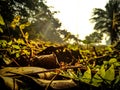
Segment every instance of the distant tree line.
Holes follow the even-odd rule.
[[[57,13],[57,11],[51,11],[49,5],[48,7],[45,0],[0,0],[0,15],[3,17],[5,24],[3,27],[1,24],[0,28],[1,26],[3,30],[3,33],[0,33],[1,38],[4,37],[6,37],[10,39],[14,37],[18,38],[22,35],[20,35],[19,27],[16,27],[19,26],[21,24],[28,22],[32,23],[31,24],[31,25],[25,28],[24,31],[29,33],[29,39],[41,39],[46,41],[59,42],[59,43],[64,42],[63,37],[62,39],[61,35],[66,36],[67,30],[63,30],[64,34],[63,32],[62,34],[60,27],[61,27],[61,23],[57,18],[53,17],[55,16],[53,15]],[[20,20],[14,30],[10,26],[11,23],[15,17],[20,16]],[[72,39],[76,40],[76,36],[73,35]]]

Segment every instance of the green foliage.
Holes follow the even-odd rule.
[[[11,56],[14,56],[15,55],[15,57],[14,58],[19,58],[20,57],[20,55],[28,55],[29,56],[30,55],[30,52],[29,52],[29,47],[26,46],[25,48],[25,42],[23,43],[23,39],[18,39],[17,41],[16,39],[7,42],[6,40],[0,40],[0,47],[1,48],[0,51],[2,51],[3,50],[3,52],[0,53],[3,56],[3,58],[5,60],[9,58],[10,59],[9,55]],[[27,52],[25,52],[24,50],[27,50]],[[6,54],[5,53],[9,53],[9,55]],[[20,41],[22,41],[20,42]],[[18,42],[18,43],[17,43]],[[23,46],[24,46],[24,47]],[[4,54],[5,54],[5,55]],[[6,58],[7,57],[7,58]],[[10,60],[9,61],[10,61]]]
[[[110,68],[105,72],[105,73],[104,79],[110,86],[112,82],[115,78],[115,71],[113,63]]]
[[[18,25],[20,27],[21,34],[23,35],[23,38],[17,38],[19,39],[13,38],[11,39],[13,40],[3,40],[5,39],[2,40],[1,38],[0,43],[0,55],[2,60],[1,63],[2,61],[5,62],[6,65],[8,65],[12,62],[14,62],[12,61],[18,59],[23,55],[27,56],[25,57],[30,57],[30,49],[31,49],[29,45],[28,44],[28,35],[26,32],[25,35],[23,31],[22,31],[25,27],[31,25],[28,23],[24,23],[26,24],[17,25],[19,24],[20,18],[20,16],[16,16],[12,22],[11,23],[11,27],[15,30]],[[3,24],[2,16],[1,19],[0,19]]]
[[[37,58],[39,54],[39,57],[42,51],[42,54],[48,54],[55,53],[57,58],[59,62],[58,63],[64,62],[67,65],[64,65],[60,71],[60,75],[61,75],[65,77],[73,79],[78,82],[81,83],[81,82],[91,86],[98,87],[108,86],[113,89],[119,84],[120,80],[120,72],[118,72],[118,68],[120,67],[120,58],[119,51],[118,51],[111,46],[105,46],[79,45],[80,40],[75,36],[70,34],[69,32],[64,31],[64,30],[60,32],[59,30],[60,24],[59,20],[55,19],[52,15],[53,15],[49,10],[47,6],[42,2],[39,4],[44,7],[39,8],[43,13],[43,15],[37,15],[41,17],[34,17],[38,20],[33,23],[29,23],[27,20],[23,22],[21,18],[22,16],[21,14],[14,17],[13,21],[11,21],[9,30],[8,28],[7,30],[11,31],[15,31],[19,32],[20,35],[16,38],[17,37],[13,37],[9,39],[1,39],[0,42],[0,63],[4,61],[5,65],[0,65],[0,67],[8,65],[8,66],[13,62],[14,62],[19,66],[19,61],[24,63],[24,61],[28,61],[27,66],[29,62],[30,64],[30,60],[34,58],[35,55]],[[59,44],[49,42],[45,42],[40,40],[29,40],[29,37],[33,34],[33,30],[35,32],[34,35],[40,35],[40,39],[47,40],[45,41],[52,39],[52,41],[57,41],[55,40],[59,38],[50,37],[53,36],[58,37],[60,34],[64,35],[64,39],[67,43],[70,40],[74,39],[76,43],[72,44],[65,45],[62,46]],[[7,20],[1,16],[6,13],[3,13],[0,17],[0,22],[1,28],[0,26],[0,31],[3,35],[4,37],[6,30],[6,29],[5,29],[1,27],[6,25],[3,19]],[[94,42],[100,41],[98,40],[101,39],[102,35],[101,34],[98,38],[97,33],[90,35],[91,38],[87,37],[92,40],[94,39],[95,37]],[[67,69],[64,70],[65,66],[75,65],[78,68],[75,70],[72,68]],[[27,1],[19,1],[19,4]],[[26,4],[26,5],[31,9],[33,8]],[[90,40],[86,40],[87,45],[89,43],[88,41]],[[49,46],[51,48],[47,50],[46,50]],[[61,41],[60,37],[58,41]],[[93,41],[89,42],[93,44]],[[32,3],[29,2],[30,6]],[[24,10],[23,12],[19,12],[23,14]],[[23,15],[25,17],[29,18],[28,17]],[[38,25],[37,26],[33,26],[36,25]],[[40,27],[38,27],[39,24]],[[58,30],[59,32],[56,31]]]
[[[83,42],[83,43],[88,44],[95,43],[93,44],[101,43],[101,42],[103,35],[102,33],[94,32],[88,36],[86,36],[84,41]]]
[[[28,32],[29,34],[29,39],[38,39],[46,41],[57,42],[62,43],[63,41],[64,40],[60,37],[60,33],[57,31],[61,29],[60,28],[61,24],[58,19],[54,17],[54,14],[58,12],[54,11],[56,12],[50,10],[50,8],[49,8],[44,0],[37,0],[35,1],[31,0],[27,1],[21,0],[23,1],[13,0],[15,1],[7,0],[4,0],[0,1],[1,10],[0,11],[1,17],[2,15],[3,19],[0,17],[0,24],[4,25],[6,24],[6,25],[3,30],[0,26],[0,33],[3,33],[0,37],[5,36],[9,37],[10,39],[13,38],[17,38],[21,37],[21,33],[22,34],[20,30],[22,29],[23,34],[24,33]],[[4,18],[5,24],[3,23]],[[7,8],[4,8],[5,7]]]
[[[63,36],[63,41],[69,43],[69,42],[80,43],[81,41],[78,37],[77,35],[74,35],[69,32],[66,30],[58,30],[59,33],[61,33],[59,34]]]
[[[109,61],[109,63],[110,65],[116,63],[117,61],[117,59],[115,58],[111,58]]]
[[[94,75],[92,79],[92,83],[90,83],[94,86],[99,87],[103,81],[103,79],[102,79],[105,75],[105,70],[104,65],[102,65],[98,72]]]
[[[115,79],[114,86],[120,82],[120,74],[118,75],[117,75]]]
[[[80,80],[86,83],[90,83],[91,81],[91,70],[88,66],[87,69],[84,73],[81,79]]]
[[[83,66],[84,68],[79,67],[78,69],[77,67],[77,71],[73,69],[67,69],[67,70],[63,68],[64,69],[60,70],[60,75],[65,77],[73,79],[78,82],[87,84],[91,86],[91,85],[95,87],[103,87],[104,89],[104,85],[106,86],[105,88],[113,88],[113,90],[120,81],[120,77],[118,71],[117,73],[115,72],[120,65],[119,59],[116,57],[112,57],[117,55],[116,54],[114,50],[115,49],[108,47],[110,46],[99,46],[95,47],[95,49],[92,47],[94,46],[90,46],[86,48],[85,46],[80,46],[76,44],[73,45],[67,45],[67,47],[61,47],[64,49],[56,51],[55,53],[58,55],[61,53],[63,54],[64,53],[67,51],[72,55],[72,49],[74,51],[77,51],[78,50],[80,54],[81,54],[83,58],[78,58],[77,61],[79,61],[75,63],[75,66],[79,65],[79,64]],[[27,58],[24,59],[31,57],[31,54],[37,55],[37,54],[45,49],[46,49],[46,47],[54,46],[55,44],[48,42],[39,41],[39,43],[35,41],[29,41],[28,38],[23,37],[25,38],[14,39],[9,41],[5,40],[0,40],[0,59],[3,58],[3,60],[8,66],[15,58],[15,60],[19,59],[23,56]],[[98,53],[98,52],[102,52],[102,56],[98,54],[98,57],[97,55],[96,55],[94,50]],[[98,61],[102,63],[102,64],[97,63]],[[26,41],[27,39],[29,42],[28,44]],[[119,53],[116,53],[118,54],[117,56],[119,57]],[[107,57],[107,58],[104,57],[108,56]],[[69,51],[70,49],[71,51]],[[95,61],[95,65],[94,63]],[[64,67],[66,67],[65,65]],[[108,49],[109,48],[111,49]]]
[[[72,72],[67,72],[63,74],[65,75],[63,76],[68,77],[83,83],[83,82],[87,84],[91,85],[95,87],[101,87],[106,89],[107,88],[112,89],[110,88],[115,89],[117,85],[119,85],[120,80],[120,76],[118,68],[119,68],[120,64],[119,60],[117,59],[116,54],[113,48],[109,46],[105,46],[103,49],[103,46],[100,46],[96,47],[97,53],[99,52],[97,51],[102,52],[101,56],[98,55],[97,57],[94,52],[94,51],[95,50],[90,47],[86,49],[80,50],[80,52],[82,55],[83,59],[81,59],[76,63],[80,63],[80,65],[86,66],[86,70],[85,68],[83,73],[82,71],[81,73],[81,69],[83,71],[83,68],[79,69],[78,70],[76,74],[75,71],[73,76]],[[76,48],[76,45],[75,47],[71,45],[68,45],[68,48],[70,48],[74,50],[78,50],[80,48]],[[97,62],[101,62],[102,64],[97,63]],[[96,57],[93,57],[93,53],[95,56]],[[117,53],[118,55],[119,58],[119,53]],[[116,55],[115,56],[115,57],[112,56]],[[94,60],[97,59],[99,60]],[[95,66],[94,64],[95,61]],[[71,76],[72,74],[72,78]],[[74,49],[75,48],[77,49]],[[91,63],[92,62],[94,63]]]
[[[112,43],[110,44],[114,44],[118,39],[119,41],[119,35],[120,35],[119,31],[119,27],[120,23],[119,24],[120,19],[120,15],[119,11],[120,7],[119,8],[120,2],[119,0],[109,0],[105,7],[105,10],[104,10],[100,8],[95,8],[93,12],[93,15],[91,19],[92,22],[95,23],[94,29],[101,32],[102,34],[104,33],[108,35],[109,37],[110,35],[110,40],[108,40]]]
[[[108,85],[110,89],[111,88],[116,88],[114,87],[120,80],[119,75],[117,76],[115,76],[115,69],[114,64],[110,64],[112,65],[106,70],[105,71],[105,67],[104,63],[98,71],[97,69],[97,73],[96,71],[95,75],[92,76],[92,70],[94,69],[92,69],[87,66],[87,69],[84,73],[80,72],[76,74],[75,72],[73,75],[73,72],[66,71],[68,72],[65,73],[64,74],[62,73],[63,76],[71,78],[81,82],[81,81],[85,83],[89,84],[96,87],[102,87],[103,83],[104,84],[107,86],[105,87],[106,89]],[[116,80],[115,81],[115,82],[112,81]],[[110,61],[111,63],[111,60]]]
[[[75,50],[79,50],[79,45],[77,44],[68,44],[67,47],[69,49]]]

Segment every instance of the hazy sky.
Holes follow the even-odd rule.
[[[55,8],[52,10],[60,11],[60,13],[56,14],[55,18],[56,17],[59,18],[59,19],[62,24],[62,28],[64,28],[71,32],[72,33],[76,35],[77,34],[79,35],[80,39],[84,39],[85,36],[89,34],[93,31],[93,24],[91,24],[89,20],[91,17],[93,10],[93,8],[103,8],[103,10],[106,4],[109,0],[47,0],[49,6],[53,6]]]

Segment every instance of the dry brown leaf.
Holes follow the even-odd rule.
[[[0,75],[0,77],[3,81],[4,82],[1,81],[0,83],[4,84],[2,85],[4,86],[0,86],[1,87],[11,90],[18,90],[18,86],[16,81],[17,80],[10,77],[5,77]]]
[[[70,79],[71,80],[53,80],[51,84],[50,83],[50,87],[56,90],[57,89],[68,89],[74,87],[78,86],[77,85],[74,81]],[[41,82],[40,85],[42,83],[43,86],[47,86],[51,81],[51,80],[37,79]]]
[[[60,67],[59,66],[59,63],[55,54],[51,54],[47,55],[35,56],[31,61],[31,66],[41,67],[49,69],[56,68]]]
[[[7,72],[12,72],[22,74],[30,74],[43,71],[46,71],[46,69],[38,67],[6,67],[0,70],[0,75],[5,76],[11,76],[16,74],[10,73]]]
[[[43,68],[37,67],[7,67],[5,68],[0,70],[0,75],[5,76],[13,76],[17,74],[17,73],[25,75],[26,74],[30,74],[30,75],[34,74],[38,75],[41,79],[51,79],[55,74],[52,72],[43,72],[48,70]],[[38,73],[38,72],[42,72],[43,73]]]

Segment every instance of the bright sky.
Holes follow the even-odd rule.
[[[78,34],[80,39],[84,39],[85,36],[88,35],[93,32],[93,27],[94,25],[90,23],[89,18],[90,20],[93,10],[93,8],[103,8],[103,10],[106,4],[109,0],[47,0],[49,6],[53,6],[55,8],[52,10],[59,11],[61,12],[57,14],[56,14],[55,18],[56,16],[60,21],[62,24],[62,28],[63,28],[76,35]]]

